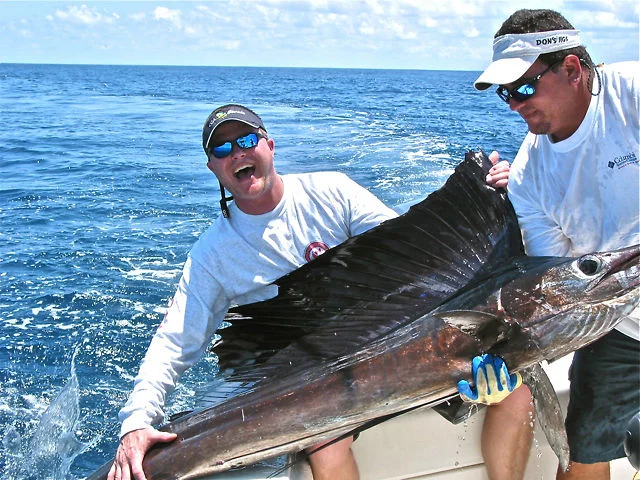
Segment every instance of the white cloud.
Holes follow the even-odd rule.
[[[366,37],[368,36],[372,36],[375,34],[375,30],[373,26],[369,23],[367,21],[363,21],[358,28],[358,32]]]
[[[64,10],[56,10],[55,15],[54,13],[55,18],[73,23],[88,25],[94,25],[102,23],[112,23],[120,18],[117,13],[105,14],[100,13],[96,8],[90,8],[86,5],[78,6],[71,6]],[[53,16],[47,17],[53,20]]]
[[[129,18],[135,22],[141,22],[145,20],[147,16],[146,13],[142,12],[139,12],[131,14],[127,17]]]
[[[165,20],[174,25],[178,30],[182,29],[182,14],[180,10],[175,10],[164,7],[156,7],[153,13],[153,18],[156,20]]]
[[[221,44],[222,48],[225,50],[233,51],[238,50],[241,45],[241,42],[236,40],[230,40],[226,41],[223,41]]]
[[[417,34],[412,30],[411,26],[401,22],[391,22],[388,27],[395,37],[404,40],[414,40],[417,38]]]

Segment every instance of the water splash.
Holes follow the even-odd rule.
[[[65,385],[53,400],[41,417],[33,435],[27,443],[12,425],[5,430],[2,440],[3,449],[6,455],[6,461],[3,477],[9,480],[64,480],[71,478],[68,473],[75,458],[89,448],[90,444],[83,443],[76,438],[76,427],[79,417],[79,386],[75,368],[75,352],[71,368],[71,376]]]

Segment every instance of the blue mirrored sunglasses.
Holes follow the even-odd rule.
[[[522,102],[532,97],[536,92],[536,84],[543,76],[560,62],[556,62],[536,76],[529,79],[523,79],[517,86],[510,89],[504,86],[499,86],[496,91],[499,97],[507,104],[512,99],[518,102]]]
[[[213,156],[217,158],[223,158],[231,154],[233,147],[233,143],[234,143],[243,149],[247,149],[255,147],[258,143],[260,138],[267,138],[267,136],[259,132],[257,133],[252,133],[239,137],[234,140],[226,142],[211,149]]]

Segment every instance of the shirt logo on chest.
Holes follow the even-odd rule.
[[[638,158],[634,152],[629,152],[628,154],[616,157],[612,160],[608,162],[608,167],[612,169],[617,166],[619,169],[627,166],[631,164],[638,164]]]
[[[316,258],[329,249],[329,247],[323,242],[312,242],[306,247],[304,256],[306,261],[308,262]]]

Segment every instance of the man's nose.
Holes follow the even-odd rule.
[[[244,149],[239,146],[236,142],[232,142],[232,149],[231,154],[230,154],[232,158],[241,158],[245,156],[245,152]]]

